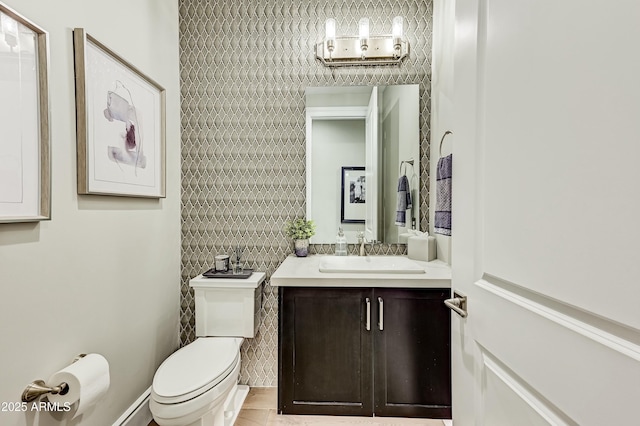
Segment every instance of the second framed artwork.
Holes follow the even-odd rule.
[[[0,223],[41,221],[51,219],[51,190],[49,96],[49,79],[48,75],[49,61],[48,33],[24,16],[0,2],[0,102]]]
[[[166,110],[165,89],[80,28],[75,28],[73,32],[75,63],[78,179],[78,193],[155,198],[165,198],[165,132]]]
[[[341,190],[341,223],[365,223],[366,207],[366,188],[365,167],[342,167]]]

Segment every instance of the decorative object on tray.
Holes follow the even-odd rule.
[[[49,220],[51,203],[50,164],[49,86],[48,71],[49,63],[48,33],[4,4],[0,2],[0,31],[3,35],[0,44],[0,95],[0,222],[25,222]]]
[[[75,64],[78,194],[93,194],[161,198],[165,197],[165,89],[108,48],[89,35],[80,27],[73,30]]]
[[[234,249],[234,258],[232,264],[232,269],[234,274],[242,274],[243,272],[242,254],[244,250],[244,246],[237,245]]]
[[[247,268],[248,269],[243,269],[240,273],[236,273],[232,270],[222,271],[216,271],[215,267],[208,270],[201,275],[206,278],[215,278],[238,279],[245,279],[251,276],[253,269]]]
[[[298,218],[287,222],[285,229],[286,235],[294,240],[294,250],[297,257],[306,257],[308,254],[309,238],[315,234],[315,225],[313,221],[302,218]]]
[[[225,254],[226,255],[216,255],[214,259],[215,259],[215,263],[214,268],[216,272],[225,272],[229,271],[229,256]]]

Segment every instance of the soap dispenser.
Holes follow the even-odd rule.
[[[338,256],[347,256],[347,240],[344,234],[342,227],[339,227],[338,233],[336,238],[335,255]]]

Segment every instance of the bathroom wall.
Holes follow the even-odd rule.
[[[414,86],[401,86],[393,85],[387,87],[380,96],[383,101],[381,107],[381,119],[380,137],[382,146],[384,190],[383,198],[384,210],[382,222],[384,226],[385,237],[384,241],[401,241],[400,235],[405,234],[412,225],[412,218],[416,218],[416,226],[418,226],[420,214],[420,207],[416,201],[420,198],[418,185],[420,166],[419,149],[413,141],[419,140],[419,118],[415,112],[419,107],[419,98]],[[411,197],[414,204],[407,215],[405,228],[395,225],[397,202],[397,190],[400,173],[405,174],[408,179],[411,192]],[[400,168],[400,161],[414,159],[413,165],[404,163]]]
[[[184,345],[195,338],[193,294],[187,281],[211,266],[215,254],[229,253],[235,244],[246,245],[245,255],[251,267],[271,274],[292,250],[292,242],[284,235],[283,228],[287,219],[305,215],[305,87],[312,86],[369,85],[382,84],[420,84],[421,189],[420,228],[428,229],[429,146],[432,1],[380,0],[364,2],[353,0],[328,0],[316,2],[302,2],[294,0],[180,0],[180,49],[182,104],[182,187],[183,191],[181,341]],[[411,55],[398,67],[376,67],[327,68],[315,59],[314,44],[323,38],[325,18],[336,17],[338,34],[357,34],[357,21],[365,15],[371,19],[371,33],[391,33],[391,19],[396,15],[404,15],[406,35],[411,44]],[[262,312],[264,321],[257,336],[243,345],[241,381],[253,385],[277,385],[277,291],[266,285],[264,291]],[[378,245],[375,253],[403,253],[404,245]],[[330,251],[332,245],[314,245],[312,251]]]
[[[178,30],[178,4],[172,0],[114,0],[107,2],[80,0],[2,0],[50,33],[50,106],[52,173],[51,180],[52,220],[36,223],[0,224],[0,333],[2,337],[0,403],[18,402],[26,384],[37,379],[48,379],[53,373],[69,364],[78,353],[95,352],[103,354],[110,363],[111,388],[99,405],[78,419],[57,421],[51,413],[34,411],[20,412],[0,411],[0,424],[4,426],[83,425],[112,425],[149,386],[156,368],[178,346],[180,262],[180,160]],[[167,98],[167,175],[166,198],[162,200],[103,196],[78,196],[76,188],[76,142],[72,30],[80,26],[165,87]]]
[[[430,170],[432,170],[432,184],[430,194],[430,205],[434,207],[430,210],[429,219],[429,233],[436,236],[437,254],[438,259],[451,264],[451,236],[434,234],[434,223],[436,199],[435,190],[437,164],[439,157],[451,154],[456,133],[447,135],[440,149],[440,142],[446,131],[454,131],[453,114],[453,76],[455,25],[455,2],[447,0],[434,0],[433,6],[434,10],[433,35],[432,87],[431,130],[433,143],[430,148]],[[452,224],[452,233],[456,225]]]

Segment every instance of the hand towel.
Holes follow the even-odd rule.
[[[408,179],[406,175],[400,177],[398,182],[397,197],[397,201],[396,216],[395,225],[400,226],[406,226],[406,210],[412,208],[412,204],[410,191]]]
[[[452,154],[439,159],[437,164],[436,189],[435,233],[445,235],[451,235],[451,206],[452,184]]]

